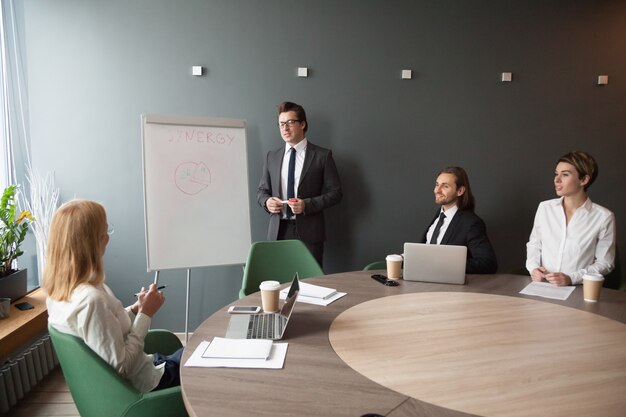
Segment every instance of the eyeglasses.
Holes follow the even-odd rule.
[[[278,122],[278,125],[280,129],[287,127],[291,128],[295,123],[300,123],[301,121],[297,119],[290,119],[283,122]]]
[[[110,223],[107,223],[107,234],[110,235],[114,234],[114,225]]]

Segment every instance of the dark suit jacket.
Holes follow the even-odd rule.
[[[466,210],[458,210],[447,229],[442,239],[441,244],[454,245],[462,245],[467,247],[468,251],[466,267],[466,273],[471,274],[480,274],[495,273],[497,269],[497,262],[495,253],[486,234],[486,226],[482,219],[473,212]],[[428,226],[422,238],[421,242],[426,244],[426,237],[428,230],[433,221],[439,217],[440,211],[439,209],[434,218]]]
[[[302,241],[312,243],[319,243],[326,240],[324,214],[324,210],[338,203],[342,197],[342,193],[340,181],[336,166],[330,150],[315,145],[308,140],[305,158],[298,186],[297,197],[305,201],[305,214],[296,215],[296,225],[299,236]],[[273,197],[281,198],[281,170],[285,149],[283,145],[279,149],[268,152],[259,186],[257,192],[258,203],[267,211],[265,203],[268,198]],[[281,214],[271,214],[268,232],[268,240],[276,240],[279,227]]]

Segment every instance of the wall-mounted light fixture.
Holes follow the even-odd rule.
[[[203,67],[201,66],[192,66],[192,75],[195,76],[202,76],[203,74]]]

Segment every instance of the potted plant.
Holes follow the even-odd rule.
[[[24,253],[19,247],[25,238],[30,222],[35,221],[30,212],[26,211],[22,211],[16,216],[16,203],[15,196],[18,185],[11,185],[5,189],[0,202],[0,297],[11,298],[13,302],[27,293],[27,273],[26,269],[21,270],[17,269],[16,260]]]

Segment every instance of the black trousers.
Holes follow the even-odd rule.
[[[294,220],[281,220],[277,237],[277,240],[289,240],[294,239],[302,241],[317,261],[323,270],[323,256],[324,244],[323,242],[317,243],[310,243],[302,240],[299,235],[297,230],[296,221]]]

